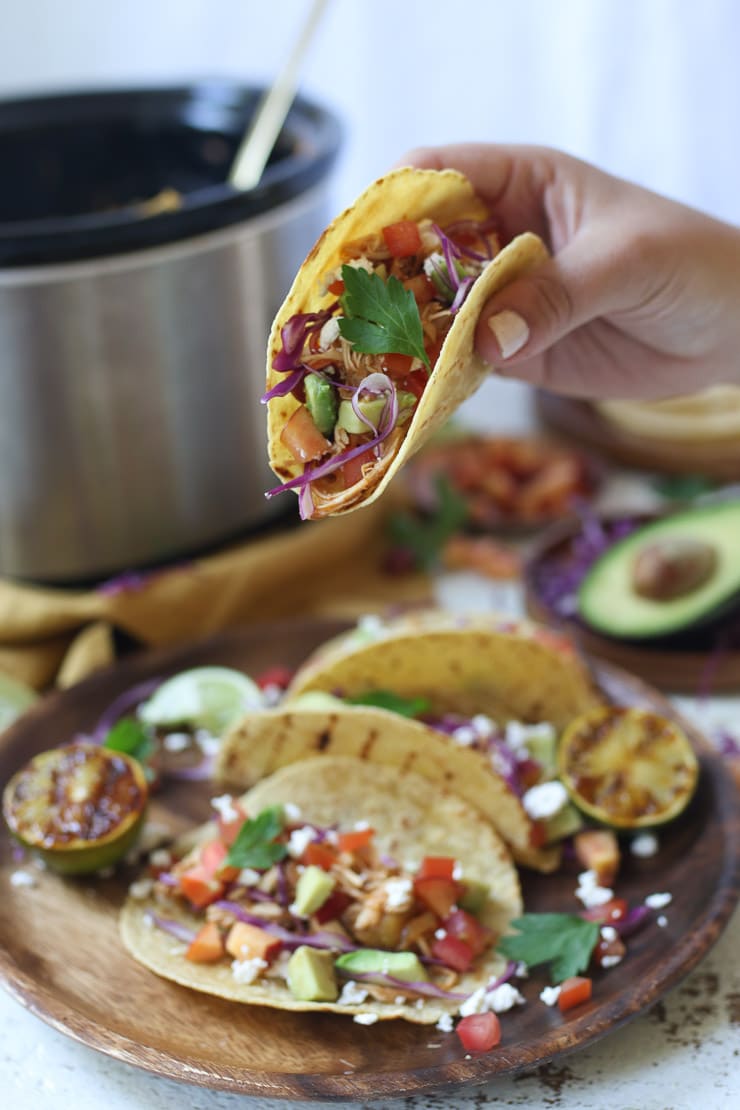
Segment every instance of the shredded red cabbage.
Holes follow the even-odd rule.
[[[652,915],[653,911],[647,906],[643,904],[629,909],[625,917],[620,920],[611,921],[609,924],[613,927],[621,938],[625,938],[632,935],[645,925]]]
[[[281,373],[286,373],[295,369],[303,352],[305,344],[312,333],[320,330],[333,314],[337,306],[336,304],[318,313],[294,314],[281,329],[281,339],[282,349],[273,357],[272,368]]]
[[[486,987],[486,991],[492,991],[496,989],[500,986],[508,982],[515,976],[517,965],[514,961],[509,961],[506,966],[502,974],[497,978],[490,980]]]
[[[195,939],[196,933],[181,923],[171,919],[163,917],[148,910],[146,917],[151,920],[156,927],[172,936],[178,940],[186,944],[190,944]]]
[[[254,914],[250,913],[239,904],[228,900],[219,900],[213,904],[218,908],[231,913],[239,920],[249,924],[255,925],[281,940],[287,949],[294,949],[304,945],[317,948],[348,952],[357,950],[358,946],[339,934],[327,931],[312,933],[298,934]]]
[[[389,986],[404,992],[409,991],[425,997],[455,1000],[464,1000],[469,997],[469,993],[448,991],[427,981],[407,981],[382,972],[372,973],[355,972],[348,969],[338,968],[338,972],[343,976],[354,981],[374,983],[379,986]]]
[[[474,260],[486,262],[492,260],[493,252],[487,234],[488,230],[493,230],[494,225],[489,221],[481,223],[471,219],[464,219],[453,223],[445,229],[446,234],[454,239],[459,233],[473,233],[485,247],[485,253],[477,252],[465,243],[455,243],[460,253]]]

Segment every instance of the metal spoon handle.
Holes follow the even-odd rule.
[[[295,96],[301,63],[329,0],[313,0],[309,13],[288,60],[272,86],[261,99],[250,126],[238,149],[228,177],[229,183],[239,190],[249,190],[258,184]]]

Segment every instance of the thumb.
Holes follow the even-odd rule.
[[[497,292],[483,307],[476,330],[476,349],[483,359],[493,365],[516,365],[533,359],[581,325],[615,308],[616,268],[604,252],[603,242],[594,250],[589,244],[590,237],[582,236],[569,244],[558,254]]]

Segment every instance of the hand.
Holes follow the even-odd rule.
[[[501,373],[557,392],[589,398],[654,398],[692,392],[722,382],[740,383],[740,230],[610,175],[560,152],[544,148],[466,144],[414,150],[399,163],[437,169],[452,167],[465,174],[499,223],[507,240],[526,229],[540,234],[553,254],[552,259],[491,297],[482,311],[475,334],[478,353]]]

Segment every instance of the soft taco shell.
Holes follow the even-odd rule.
[[[415,774],[399,774],[396,770],[347,758],[335,757],[291,764],[257,784],[241,801],[252,815],[266,807],[288,802],[298,805],[307,823],[350,827],[361,817],[373,825],[377,847],[402,862],[419,862],[424,855],[454,856],[461,864],[464,877],[488,884],[492,897],[480,918],[500,934],[523,909],[517,874],[506,849],[494,829],[460,798]],[[456,1013],[460,1001],[425,999],[424,1004],[366,1001],[358,1005],[296,1001],[284,981],[278,978],[240,985],[233,977],[229,963],[205,966],[188,962],[180,951],[173,951],[173,937],[150,924],[149,914],[163,914],[195,929],[200,922],[184,909],[175,913],[151,900],[141,902],[129,897],[123,908],[120,921],[122,940],[133,957],[159,975],[189,988],[238,1002],[296,1011],[329,1011],[347,1014],[374,1013],[380,1019],[402,1018],[418,1024],[435,1024],[444,1013]],[[467,994],[501,974],[506,962],[493,953],[471,972],[464,974],[455,989]],[[214,835],[213,824],[187,837],[185,844]]]
[[[548,258],[547,248],[535,234],[526,233],[517,237],[493,259],[476,281],[448,333],[427,386],[408,426],[398,429],[386,440],[384,457],[366,468],[363,479],[348,490],[325,496],[314,490],[314,516],[346,513],[377,499],[399,469],[482,383],[492,369],[474,351],[475,325],[485,301],[494,293]],[[341,264],[341,246],[400,220],[431,218],[443,226],[460,219],[484,220],[488,214],[466,177],[453,170],[434,171],[405,167],[394,171],[370,185],[324,232],[302,265],[289,292],[274,321],[268,343],[267,366],[267,389],[274,386],[285,377],[272,369],[273,358],[280,348],[282,328],[294,314],[320,311],[332,303],[333,295],[321,292],[322,279]],[[290,395],[273,398],[268,404],[268,438],[270,467],[283,482],[304,471],[281,441],[280,434],[300,402]]]
[[[546,871],[555,870],[559,861],[558,849],[533,849],[530,842],[532,823],[516,794],[494,770],[486,753],[461,746],[443,733],[384,709],[347,705],[337,711],[297,706],[293,710],[289,707],[251,712],[225,735],[216,761],[215,776],[230,788],[246,789],[281,768],[305,759],[328,759],[340,755],[423,776],[427,781],[457,794],[491,822],[518,862]]]

